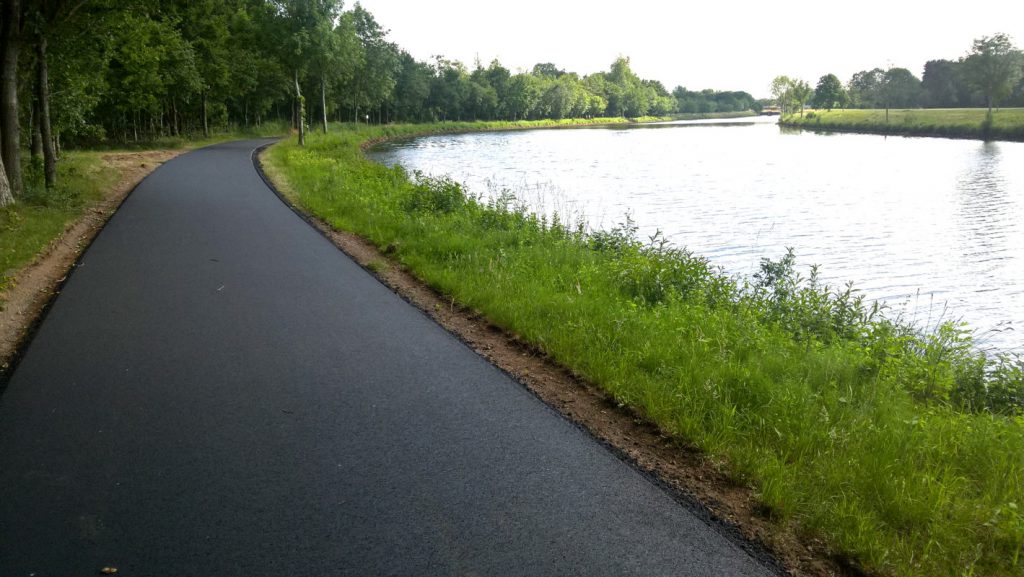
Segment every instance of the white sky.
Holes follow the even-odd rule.
[[[604,0],[514,0],[500,3],[481,0],[361,0],[362,4],[390,34],[388,38],[422,61],[439,54],[472,67],[477,55],[485,66],[496,57],[510,70],[529,69],[537,62],[552,62],[562,69],[585,74],[606,70],[619,54],[630,57],[632,68],[640,77],[661,80],[669,90],[680,84],[689,89],[745,90],[757,97],[767,96],[769,82],[780,73],[806,80],[813,86],[821,75],[832,72],[845,82],[856,71],[889,65],[908,68],[919,77],[927,59],[955,59],[967,53],[974,38],[999,32],[1010,34],[1018,47],[1024,48],[1024,0],[975,0],[967,2],[886,0],[859,0],[852,2],[809,2],[790,4],[784,2],[645,0],[612,1]],[[351,8],[355,1],[347,0],[344,8]]]

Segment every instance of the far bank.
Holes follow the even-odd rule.
[[[780,125],[819,131],[848,132],[889,135],[922,136],[991,140],[1024,141],[1024,108],[1006,108],[993,111],[991,124],[986,121],[987,109],[981,108],[964,109],[891,109],[807,110],[801,115],[786,115],[780,121]]]

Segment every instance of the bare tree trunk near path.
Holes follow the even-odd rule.
[[[178,119],[178,114],[176,104],[176,99],[172,97],[171,107],[172,121],[173,123],[171,128],[173,136],[179,136],[180,134]]]
[[[41,158],[43,154],[42,145],[42,138],[39,125],[39,116],[40,116],[38,99],[34,99],[30,108],[30,114],[29,129],[31,136],[30,152],[33,162]]]
[[[328,122],[327,117],[326,103],[325,90],[325,80],[321,74],[321,101],[322,111],[323,133],[327,134],[328,129],[327,126]]]
[[[18,55],[20,48],[20,16],[21,11],[20,0],[3,0],[3,18],[2,43],[2,78],[0,84],[0,147],[6,172],[10,193],[18,197],[22,192],[22,180],[20,160],[20,129],[18,115],[17,85],[18,79]]]
[[[38,122],[41,135],[43,153],[45,185],[49,190],[56,185],[56,155],[53,138],[49,104],[50,98],[48,80],[48,68],[46,52],[47,46],[45,35],[40,33],[37,40],[37,99],[39,114]]]
[[[209,133],[207,111],[207,93],[204,91],[202,94],[202,108],[203,126],[204,138],[209,138]]]
[[[305,128],[304,124],[305,108],[305,102],[301,92],[298,77],[298,70],[295,71],[294,81],[298,107],[298,139],[300,147],[305,145]]]

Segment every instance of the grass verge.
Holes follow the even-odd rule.
[[[804,116],[788,115],[779,122],[784,125],[818,130],[947,137],[1024,141],[1024,108],[994,110],[991,123],[987,122],[987,109],[894,109],[889,111],[887,122],[885,110],[834,110],[830,111],[816,110],[805,112]]]
[[[13,205],[0,209],[0,270],[3,276],[0,290],[7,287],[19,269],[31,262],[41,250],[61,234],[69,223],[81,215],[86,208],[103,197],[105,193],[118,179],[119,175],[116,169],[105,164],[102,159],[103,153],[83,151],[65,153],[58,165],[58,188],[48,192],[37,182],[35,170],[27,170],[26,194]]]
[[[360,149],[368,142],[439,131],[481,129],[491,125],[360,127],[312,137],[304,150],[288,140],[270,149],[264,159],[285,180],[300,206],[338,228],[357,233],[385,250],[427,283],[544,350],[549,356],[644,414],[662,430],[727,461],[736,481],[755,487],[767,516],[825,537],[835,550],[870,571],[898,575],[1020,575],[1024,558],[1024,450],[1024,374],[1019,358],[987,358],[971,348],[969,332],[952,324],[925,336],[878,316],[849,290],[833,290],[795,275],[791,255],[763,263],[761,273],[746,281],[728,278],[702,258],[659,242],[640,243],[631,224],[589,234],[574,223],[550,222],[529,213],[512,195],[487,200],[469,195],[452,181],[412,177],[400,168],[387,168],[365,160]]]

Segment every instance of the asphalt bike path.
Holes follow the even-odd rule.
[[[511,576],[515,575],[766,576],[775,574],[727,537],[374,279],[280,201],[261,179],[253,166],[253,150],[269,141],[243,141],[203,148],[165,163],[138,186],[89,247],[40,326],[0,398],[0,577],[64,577],[98,575],[102,567],[115,567],[121,577],[198,576]]]

